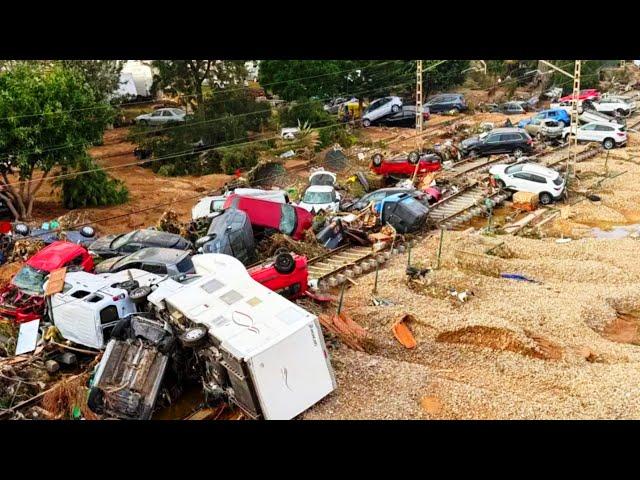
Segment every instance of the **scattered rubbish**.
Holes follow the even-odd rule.
[[[382,298],[380,297],[372,296],[371,298],[373,306],[391,306],[395,305],[395,303],[387,299]]]
[[[295,156],[295,152],[293,150],[289,150],[278,156],[281,158],[290,158]]]
[[[539,203],[539,195],[535,193],[527,192],[523,191],[519,191],[514,193],[513,198],[513,208],[514,208],[526,211],[534,211],[537,207]]]
[[[589,194],[591,195],[587,195],[587,197],[590,201],[594,202],[598,202],[601,201],[601,197],[597,195],[593,194]]]
[[[529,278],[525,276],[518,274],[501,273],[500,275],[502,278],[520,281],[523,281],[533,283],[541,283],[537,281]]]
[[[366,192],[369,192],[370,186],[369,188],[369,183],[367,179],[365,174],[363,172],[359,171],[360,172],[356,172],[356,175],[357,179],[360,183]]]
[[[339,315],[335,314],[330,316],[328,315],[320,315],[319,319],[322,326],[326,328],[329,332],[337,336],[343,343],[352,348],[359,351],[364,351],[368,335],[365,329],[351,319],[349,315],[342,311]]]
[[[466,302],[471,296],[475,296],[473,292],[468,290],[460,291],[460,292],[455,289],[456,288],[450,287],[448,291],[451,296],[454,297],[462,303]]]
[[[409,322],[415,321],[415,317],[410,314],[405,314],[395,322],[392,328],[393,333],[395,337],[404,347],[408,349],[412,349],[416,347],[417,343],[410,329],[407,324]]]
[[[39,319],[25,322],[20,325],[16,346],[15,355],[20,355],[25,353],[34,351],[37,345],[40,321]]]
[[[415,266],[408,265],[406,269],[406,275],[412,279],[418,279],[421,277],[423,277],[432,271],[432,269],[427,267],[428,268],[419,268]]]
[[[555,241],[555,243],[560,244],[564,244],[569,243],[573,240],[570,238],[560,238]]]

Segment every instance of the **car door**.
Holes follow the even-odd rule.
[[[479,146],[480,153],[485,154],[492,154],[499,153],[501,148],[500,137],[501,135],[497,133],[492,133],[494,134],[489,134],[486,138],[484,143]]]
[[[431,113],[437,113],[441,112],[446,109],[445,108],[444,104],[441,102],[443,102],[443,98],[442,96],[439,96],[432,98],[427,104]]]
[[[168,110],[164,110],[162,114],[162,123],[165,124],[171,123],[175,121],[176,119],[172,111]]]
[[[536,136],[540,131],[543,120],[542,120],[538,118],[534,117],[529,124],[525,126],[525,130],[532,136]]]
[[[588,124],[578,129],[577,137],[579,141],[598,141],[598,134],[595,129],[597,124]]]
[[[390,113],[391,113],[391,98],[387,97],[380,102],[380,106],[379,107],[374,113],[374,119],[380,118]]]
[[[518,191],[530,191],[531,185],[531,181],[528,173],[524,172],[516,172],[509,176],[510,181],[506,186]]]
[[[163,121],[163,113],[161,110],[157,110],[152,113],[149,118],[149,123],[153,125],[158,125],[162,123]]]

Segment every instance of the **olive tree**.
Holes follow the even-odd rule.
[[[100,140],[107,124],[112,116],[112,110],[95,104],[96,93],[77,69],[70,69],[59,63],[33,63],[18,64],[0,72],[0,196],[16,218],[26,220],[31,218],[35,195],[56,167],[67,169],[77,166],[78,158],[85,154],[87,148]]]

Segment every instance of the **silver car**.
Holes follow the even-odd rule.
[[[178,123],[185,122],[186,118],[186,111],[176,108],[161,108],[151,113],[139,115],[135,119],[136,123],[144,125],[162,125],[170,123]]]
[[[397,113],[401,110],[403,103],[402,99],[396,96],[388,96],[390,97],[385,97],[374,100],[366,109],[362,118],[362,124],[364,127],[368,127],[378,120],[379,120],[391,114]]]
[[[95,269],[96,274],[109,273],[114,273],[130,269],[140,269],[158,275],[176,275],[194,273],[195,271],[193,263],[191,259],[190,252],[186,251],[166,248],[147,247],[125,256],[119,256],[110,258],[99,263]]]

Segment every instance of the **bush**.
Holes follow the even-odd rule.
[[[224,149],[222,152],[222,158],[220,162],[220,169],[227,174],[233,174],[238,169],[242,169],[246,170],[251,168],[257,164],[259,160],[259,153],[265,149],[264,145],[254,144],[240,148]]]
[[[357,142],[357,138],[348,132],[345,126],[338,126],[334,128],[326,128],[319,131],[320,144],[317,150],[331,146],[337,143],[344,148],[349,148]]]
[[[103,170],[94,163],[92,159],[87,156],[78,161],[78,172],[92,171],[81,175],[65,177],[63,179],[56,182],[62,189],[63,205],[69,209],[88,207],[106,206],[126,203],[129,198],[129,192],[125,185],[119,180],[112,178]]]
[[[295,127],[306,122],[313,127],[326,125],[331,123],[333,117],[324,110],[322,102],[318,101],[312,101],[295,105],[282,109],[279,113],[280,123],[282,127]]]

